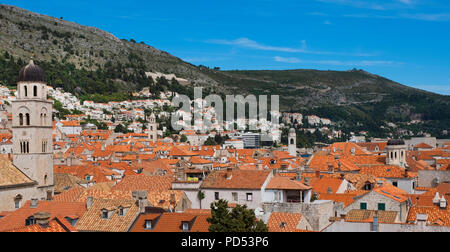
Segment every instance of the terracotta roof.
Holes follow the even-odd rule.
[[[368,151],[375,152],[377,151],[376,148],[377,147],[378,147],[378,151],[385,151],[384,150],[387,145],[387,142],[366,142],[364,143],[355,143],[358,145],[362,147],[367,149]]]
[[[127,232],[137,217],[139,213],[139,208],[134,200],[124,199],[98,199],[94,198],[93,203],[90,207],[80,219],[77,223],[76,228],[80,231],[105,232]],[[105,209],[112,212],[112,215],[107,219],[102,218],[102,210]],[[123,216],[119,216],[119,210],[120,206],[128,209]]]
[[[273,176],[270,180],[267,186],[266,185],[266,189],[290,190],[309,190],[312,188],[309,186],[307,186],[301,182],[294,180],[291,179],[287,177],[277,176]]]
[[[331,193],[333,194],[324,193],[320,193],[319,196],[319,200],[331,200],[335,202],[339,202],[344,203],[344,207],[346,207],[353,203],[356,200],[353,198],[357,197],[357,194],[352,194],[351,191],[350,192],[341,194]]]
[[[57,217],[64,217],[69,216],[78,218],[82,216],[86,210],[86,206],[84,202],[83,203],[75,202],[61,202],[39,201],[36,208],[30,208],[30,201],[27,201],[22,208],[19,209],[0,219],[0,231],[11,230],[19,228],[25,227],[25,220],[36,213],[41,212],[47,212],[51,214],[51,218]]]
[[[398,214],[396,211],[382,211],[366,210],[354,209],[347,212],[345,219],[346,222],[373,222],[373,218],[375,213],[377,212],[378,218],[379,223],[396,223],[396,219]]]
[[[385,183],[380,187],[376,187],[378,188],[373,189],[373,191],[390,198],[394,200],[399,202],[403,202],[408,200],[407,194],[406,192],[398,188],[387,183]]]
[[[79,122],[80,121],[73,120],[71,121],[61,121],[63,127],[76,127],[81,126]]]
[[[231,177],[227,177],[227,171],[214,171],[209,174],[204,181],[201,186],[201,188],[206,189],[211,189],[215,188],[219,189],[223,188],[244,189],[260,189],[266,180],[270,172],[271,171],[251,171],[233,170],[231,173]]]
[[[433,147],[427,144],[422,142],[422,143],[415,145],[414,148],[421,148],[432,149]]]
[[[68,222],[63,218],[56,217],[49,221],[48,226],[42,226],[39,224],[35,224],[28,226],[8,231],[6,232],[22,232],[20,233],[27,232],[48,232],[52,233],[63,232],[77,232],[77,230]]]
[[[206,219],[212,216],[209,214],[200,214],[178,213],[164,213],[162,214],[141,214],[130,232],[183,232],[182,226],[184,222],[188,223],[189,227],[189,232],[208,232],[209,224]],[[145,222],[149,220],[154,220],[153,229],[149,230],[145,230]]]
[[[313,192],[320,193],[329,193],[329,189],[331,189],[331,193],[336,193],[339,188],[343,182],[343,180],[341,179],[328,177],[324,177],[319,179],[315,178],[311,178],[310,183],[312,187]]]
[[[428,218],[427,219],[427,224],[430,225],[434,225],[445,226],[450,227],[450,208],[448,205],[446,209],[442,209],[438,206],[433,206],[413,206],[409,211],[407,219],[407,222],[411,223],[416,221],[417,214],[426,214]]]
[[[31,185],[35,183],[35,182],[26,175],[15,166],[14,166],[12,162],[8,157],[8,155],[0,155],[0,187],[16,185],[21,184],[26,184]]]
[[[56,193],[60,193],[70,188],[81,188],[80,184],[83,180],[71,174],[65,173],[54,173],[54,192]]]
[[[302,214],[300,213],[290,213],[272,212],[267,223],[267,225],[269,232],[301,232],[302,230],[297,229],[297,227],[300,222],[302,218]]]
[[[56,202],[75,202],[78,198],[84,191],[85,189],[81,187],[73,187],[59,194],[57,194],[53,197],[53,201]]]
[[[140,190],[159,191],[170,190],[172,187],[173,178],[168,176],[156,176],[138,175],[133,176],[126,176],[117,184],[111,190],[130,191]]]
[[[405,169],[398,166],[392,166],[384,165],[382,166],[362,167],[360,171],[360,174],[371,174],[376,177],[381,178],[404,178],[408,176],[409,178],[409,174],[405,173]]]

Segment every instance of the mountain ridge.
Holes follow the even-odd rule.
[[[106,31],[35,13],[9,5],[0,5],[0,52],[5,54],[2,65],[9,70],[0,77],[0,82],[11,86],[15,85],[15,72],[21,63],[31,57],[42,63],[49,75],[49,85],[60,87],[77,95],[100,94],[110,94],[114,92],[128,92],[135,91],[143,87],[154,85],[152,81],[147,80],[145,72],[157,72],[174,75],[188,80],[188,84],[178,90],[199,86],[207,88],[206,93],[256,95],[280,95],[280,107],[282,111],[293,112],[314,113],[346,124],[348,129],[355,131],[367,127],[376,131],[387,121],[402,122],[418,119],[425,121],[427,125],[421,126],[435,134],[441,134],[442,130],[450,128],[450,96],[433,93],[404,85],[363,70],[335,71],[328,71],[309,69],[281,70],[231,70],[223,71],[202,66],[196,66],[170,54],[143,43],[121,39]],[[7,56],[23,60],[12,64]],[[361,127],[355,125],[363,122]],[[164,89],[171,88],[166,85]]]

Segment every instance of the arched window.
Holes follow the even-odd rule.
[[[21,196],[23,195],[18,194],[14,199],[14,201],[15,209],[19,209],[20,207],[20,203],[23,197]]]
[[[22,126],[23,126],[23,115],[21,112],[19,115],[19,125]]]
[[[29,96],[27,94],[27,86],[24,86],[24,93],[25,97]]]
[[[26,116],[26,125],[28,125],[29,127],[30,123],[30,114],[27,113]]]
[[[34,85],[33,90],[34,97],[37,97],[37,86],[35,86]]]
[[[290,142],[291,145],[295,144],[294,143],[294,139],[291,139]]]

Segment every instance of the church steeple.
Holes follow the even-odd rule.
[[[17,98],[12,104],[12,112],[13,118],[12,122],[13,140],[13,149],[14,165],[32,179],[38,183],[36,198],[41,200],[50,198],[53,194],[53,160],[52,137],[52,120],[53,102],[47,100],[47,86],[45,80],[45,73],[43,69],[30,60],[29,64],[21,69],[19,75]]]

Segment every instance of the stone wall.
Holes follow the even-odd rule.
[[[434,182],[436,178],[439,180],[439,183],[446,182],[450,182],[450,171],[446,171],[420,170],[419,173],[418,186],[421,187],[434,187],[436,186]]]
[[[305,218],[308,222],[314,231],[318,231],[330,224],[329,218],[335,216],[335,212],[336,208],[333,201],[326,201],[318,200],[312,203],[263,203],[262,206],[266,218],[263,219],[267,219],[271,212],[297,213],[301,213]]]

